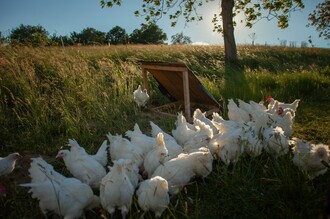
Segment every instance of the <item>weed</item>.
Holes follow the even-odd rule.
[[[217,46],[133,46],[50,48],[0,47],[0,122],[1,156],[16,151],[32,154],[55,156],[59,148],[65,145],[69,137],[77,139],[90,153],[94,153],[108,132],[122,134],[138,123],[143,133],[150,134],[149,121],[153,121],[169,134],[174,127],[175,118],[155,113],[149,109],[138,110],[132,99],[132,93],[142,81],[141,69],[138,60],[152,61],[185,62],[222,106],[224,118],[226,114],[226,105],[229,98],[259,101],[270,95],[281,101],[290,102],[297,98],[301,99],[294,126],[294,136],[316,143],[321,142],[330,145],[329,131],[330,75],[329,67],[330,54],[328,49],[307,48],[257,47],[243,46],[238,48],[240,59],[238,65],[224,65],[223,47]],[[187,187],[187,192],[181,192],[164,213],[162,218],[321,218],[328,174],[319,177],[312,184],[305,175],[292,165],[290,154],[276,160],[271,158],[266,153],[256,158],[242,157],[233,168],[226,167],[217,159],[214,163],[213,172],[203,183],[198,180]],[[16,186],[16,178],[7,181],[11,192],[0,204],[0,218],[34,218],[41,217],[38,205],[25,190]],[[151,101],[151,106],[159,106],[171,101],[159,91],[157,82],[149,75]],[[128,217],[135,218],[142,214],[135,201]],[[87,212],[89,218],[100,218],[99,214]],[[57,163],[57,167],[65,170],[62,163]],[[27,171],[27,165],[16,171]],[[145,214],[146,218],[152,218],[153,214]]]

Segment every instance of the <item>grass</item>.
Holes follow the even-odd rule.
[[[60,147],[65,145],[69,138],[74,138],[90,152],[94,153],[108,132],[123,134],[137,123],[144,133],[150,132],[149,121],[152,120],[164,130],[170,132],[174,125],[174,118],[156,114],[147,109],[141,112],[135,107],[131,96],[137,85],[142,83],[141,69],[138,60],[159,61],[180,61],[186,63],[223,107],[222,114],[226,117],[226,105],[229,98],[258,101],[265,100],[268,95],[285,102],[291,102],[297,98],[301,99],[294,126],[294,136],[315,143],[322,142],[329,145],[330,105],[330,54],[328,49],[308,48],[259,47],[240,46],[238,50],[240,59],[237,66],[224,64],[223,48],[219,46],[130,46],[50,48],[4,47],[0,48],[0,120],[1,157],[16,150],[25,156],[18,164],[18,168],[11,174],[0,179],[8,188],[7,197],[0,202],[0,218],[42,218],[37,201],[31,198],[26,189],[20,188],[17,184],[29,181],[27,170],[30,157],[42,155],[59,171],[69,175],[62,162],[54,158]],[[215,160],[212,174],[206,178],[205,183],[197,179],[174,199],[162,217],[167,218],[321,218],[324,205],[329,173],[310,182],[306,174],[298,170],[291,162],[292,154],[290,153],[276,160],[264,154],[256,158],[242,157],[234,167],[228,167]],[[161,105],[169,101],[159,91],[156,82],[149,76],[153,105]],[[142,214],[135,201],[128,216],[135,219]],[[101,218],[98,212],[87,212],[88,218]],[[146,218],[153,218],[152,214],[146,214]]]

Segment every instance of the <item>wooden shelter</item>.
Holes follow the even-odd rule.
[[[152,75],[163,89],[161,89],[177,101],[166,105],[154,108],[154,110],[160,111],[162,109],[170,107],[174,105],[180,104],[184,106],[184,113],[186,118],[190,120],[191,116],[191,109],[193,105],[197,105],[202,106],[207,109],[206,112],[209,113],[219,111],[219,104],[211,94],[207,90],[189,68],[183,63],[175,62],[176,63],[155,62],[151,62],[141,61],[140,63],[142,68],[143,80],[143,84],[144,88],[148,90],[148,76],[147,78],[148,71]]]

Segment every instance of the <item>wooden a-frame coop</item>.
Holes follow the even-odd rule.
[[[219,104],[211,94],[207,90],[189,68],[183,63],[175,62],[176,63],[155,62],[151,62],[141,61],[140,64],[142,69],[143,81],[143,87],[149,91],[148,78],[148,72],[153,76],[162,88],[161,90],[171,96],[176,102],[153,108],[156,111],[161,113],[164,109],[179,105],[183,106],[184,110],[184,114],[187,120],[191,120],[191,112],[194,107],[202,106],[205,110],[204,110],[208,116],[213,112],[218,112],[220,109]]]

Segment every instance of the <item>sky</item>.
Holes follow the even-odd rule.
[[[71,31],[80,32],[85,28],[90,27],[103,32],[107,32],[117,25],[124,28],[129,35],[133,30],[141,28],[140,24],[144,22],[144,18],[135,16],[134,11],[140,9],[142,4],[142,0],[123,0],[122,7],[104,8],[100,8],[100,0],[0,0],[0,30],[4,35],[8,35],[13,28],[17,28],[20,24],[29,25],[41,25],[51,34],[70,36]],[[252,40],[249,36],[254,32],[256,36],[255,43],[262,45],[279,45],[281,40],[287,40],[287,44],[294,41],[298,47],[302,41],[307,42],[310,35],[313,45],[317,47],[330,48],[330,42],[318,37],[318,33],[314,27],[307,28],[308,18],[308,14],[312,12],[317,4],[324,0],[303,0],[305,8],[291,14],[288,28],[282,30],[278,28],[275,19],[270,21],[262,20],[256,23],[253,28],[249,29],[239,22],[235,29],[235,36],[237,44],[251,44]],[[175,27],[171,27],[169,19],[165,18],[160,19],[157,24],[167,35],[169,44],[172,35],[183,32],[184,35],[189,36],[194,43],[205,44],[223,44],[223,39],[221,35],[213,32],[213,25],[211,22],[214,13],[219,13],[219,0],[216,0],[206,4],[200,9],[199,14],[203,16],[203,21],[195,22],[186,25],[182,18]]]

